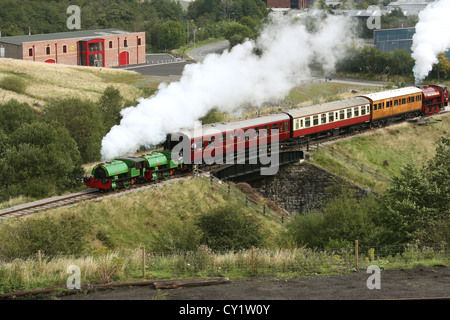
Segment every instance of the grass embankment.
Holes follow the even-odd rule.
[[[15,80],[24,86],[19,90],[7,90],[0,86],[0,103],[5,103],[12,99],[29,104],[31,106],[40,106],[44,105],[54,98],[60,98],[73,97],[95,101],[99,99],[108,86],[113,86],[118,89],[125,100],[132,100],[144,96],[146,88],[155,88],[158,84],[149,77],[142,76],[136,72],[117,69],[105,68],[98,68],[52,64],[11,59],[0,59],[0,83],[4,80]]]
[[[435,115],[428,125],[421,126],[414,123],[404,122],[363,134],[354,138],[338,141],[332,145],[335,149],[349,156],[352,160],[376,170],[392,177],[400,172],[400,168],[407,162],[413,161],[420,167],[435,155],[436,142],[439,138],[450,134],[450,114]],[[327,152],[319,149],[319,151],[314,151],[315,155],[312,162],[340,176],[345,177],[359,185],[370,188],[377,192],[384,192],[388,184],[385,182],[375,180],[374,177],[363,173],[359,169],[347,164],[346,161],[334,158]]]
[[[40,266],[36,255],[0,262],[0,293],[42,288],[50,286],[65,286],[69,275],[66,270],[72,265],[79,266],[81,273],[81,283],[83,287],[88,283],[131,282],[143,280],[194,277],[227,276],[233,278],[254,275],[268,275],[284,277],[300,276],[310,274],[331,274],[355,271],[355,255],[352,247],[315,250],[287,244],[280,246],[277,242],[278,236],[285,230],[283,226],[253,212],[248,208],[242,208],[247,214],[254,215],[263,228],[266,237],[264,246],[259,248],[235,251],[213,252],[203,245],[192,251],[166,253],[152,251],[154,241],[161,230],[170,230],[170,226],[182,225],[188,228],[197,217],[221,206],[242,206],[226,193],[219,191],[206,180],[197,178],[174,183],[170,185],[126,195],[106,198],[97,202],[82,203],[75,207],[51,210],[24,219],[42,219],[48,215],[58,220],[73,219],[83,222],[85,228],[90,230],[87,238],[89,250],[85,254],[67,255],[49,255],[42,251],[42,261]],[[444,248],[420,248],[412,246],[405,248],[393,248],[389,255],[384,254],[382,258],[378,257],[377,249],[359,247],[359,268],[375,264],[387,269],[394,266],[411,267],[418,265],[427,265],[448,264],[448,256]],[[0,231],[7,225],[20,224],[20,220],[8,220],[0,222]],[[145,278],[142,269],[142,247],[146,247]],[[169,232],[164,237],[166,242],[176,241],[177,235]]]

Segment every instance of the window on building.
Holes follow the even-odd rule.
[[[67,53],[67,46],[65,45],[63,45],[63,53]]]
[[[141,44],[141,38],[138,38],[137,43],[138,46],[142,45]]]
[[[29,48],[28,56],[29,55],[31,58],[33,55],[33,48]]]
[[[46,49],[46,54],[49,55],[50,55],[51,51],[50,46],[47,46]]]
[[[113,42],[111,41],[109,41],[109,47],[110,49],[113,48]]]
[[[126,38],[124,41],[124,47],[128,47],[128,41]]]

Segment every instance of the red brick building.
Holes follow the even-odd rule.
[[[0,37],[0,45],[2,56],[9,58],[21,59],[31,61],[35,61],[73,65],[112,67],[124,65],[146,63],[145,32],[130,32],[114,29],[104,29],[102,30],[79,31],[45,34],[4,37]]]
[[[309,0],[268,0],[266,1],[267,5],[267,8],[287,8],[291,9],[308,8],[309,6]]]

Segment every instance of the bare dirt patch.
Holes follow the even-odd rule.
[[[442,298],[450,299],[450,267],[440,266],[434,268],[428,267],[419,267],[412,269],[381,270],[380,279],[381,289],[368,289],[367,280],[372,275],[363,271],[342,275],[320,276],[310,276],[287,279],[281,279],[273,277],[256,277],[241,279],[233,279],[228,283],[219,285],[162,290],[158,292],[153,286],[135,287],[124,287],[112,289],[94,291],[87,294],[74,294],[59,298],[63,300],[150,300],[154,299],[175,300],[357,300],[380,299],[419,299]]]

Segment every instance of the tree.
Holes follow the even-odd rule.
[[[226,27],[225,32],[225,37],[230,43],[230,47],[232,47],[238,44],[243,43],[246,39],[250,39],[254,36],[254,32],[248,27],[236,22],[232,23]]]
[[[76,144],[65,128],[56,123],[33,122],[22,126],[4,140],[4,147],[0,152],[0,198],[4,199],[10,196],[15,196],[22,194],[40,197],[79,185],[84,171],[81,166],[81,158]]]
[[[10,134],[19,128],[23,124],[31,123],[38,120],[37,114],[28,104],[24,103],[20,103],[16,100],[11,100],[5,104],[0,105],[0,127],[5,134]]]
[[[121,116],[120,112],[123,106],[123,98],[120,93],[120,91],[112,86],[108,86],[105,90],[99,101],[99,108],[103,116],[104,124],[107,130],[108,130],[115,125],[120,124]]]
[[[163,23],[160,29],[158,37],[158,44],[159,48],[166,50],[171,50],[177,48],[183,44],[186,38],[186,32],[184,28],[181,23],[174,21],[168,21]]]
[[[44,107],[44,119],[48,121],[54,121],[63,125],[68,131],[77,144],[83,162],[98,161],[100,158],[101,140],[106,133],[106,129],[103,123],[103,117],[97,104],[93,102],[76,98],[66,98],[52,101],[49,105]]]
[[[450,213],[450,179],[450,169],[448,165],[450,158],[450,138],[442,137],[437,144],[435,157],[425,166],[418,168],[413,161],[405,164],[399,175],[394,177],[392,182],[382,199],[382,209],[379,213],[378,222],[382,227],[379,237],[381,242],[393,244],[401,244],[419,240],[426,242],[433,239],[433,230],[439,227],[439,223],[447,221],[448,226],[448,217]]]

